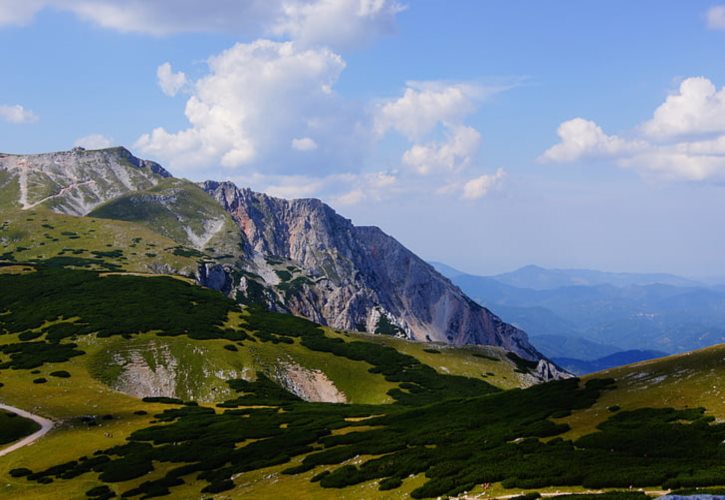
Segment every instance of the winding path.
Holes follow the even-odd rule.
[[[42,437],[52,429],[54,425],[54,422],[50,420],[30,413],[24,410],[0,403],[0,409],[12,412],[20,416],[34,421],[40,425],[41,429],[34,433],[7,447],[0,450],[0,457],[8,454],[18,449],[31,444]]]

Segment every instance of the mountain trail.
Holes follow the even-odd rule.
[[[93,184],[96,182],[93,180],[89,180],[87,181],[73,183],[60,189],[58,193],[51,195],[31,204],[27,204],[27,197],[23,207],[24,210],[31,209],[49,200],[65,195],[68,191],[87,185]],[[27,187],[26,189],[26,197],[27,195]]]
[[[0,457],[8,454],[20,448],[30,445],[48,433],[55,425],[53,421],[33,414],[21,409],[0,403],[0,409],[15,413],[20,416],[34,421],[40,425],[41,429],[34,433],[11,445],[6,448],[0,450]]]

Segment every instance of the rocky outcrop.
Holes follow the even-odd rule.
[[[71,151],[30,155],[16,155],[0,154],[0,173],[5,172],[14,182],[3,183],[2,190],[3,197],[12,197],[15,204],[24,210],[42,205],[60,213],[72,215],[85,215],[98,206],[125,193],[149,188],[155,185],[163,178],[172,176],[157,163],[136,158],[127,149],[120,147],[101,150],[88,151],[82,148],[76,148]]]
[[[504,322],[494,314],[474,302],[432,267],[377,227],[357,227],[317,199],[285,200],[238,188],[232,183],[207,181],[202,187],[231,214],[243,233],[248,271],[258,276],[270,276],[265,282],[283,292],[283,304],[290,312],[339,329],[354,329],[399,335],[420,341],[440,341],[452,344],[483,344],[500,346],[532,361],[544,358],[529,342],[524,332]],[[303,270],[303,274],[296,276],[295,269]]]
[[[347,398],[323,372],[319,370],[312,370],[293,363],[283,362],[278,365],[274,378],[282,387],[306,401],[313,402],[338,403],[348,403]]]

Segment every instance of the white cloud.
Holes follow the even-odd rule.
[[[718,5],[710,8],[707,13],[707,24],[710,29],[725,29],[725,5]]]
[[[237,176],[231,178],[237,185],[248,186],[271,195],[290,199],[295,198],[318,197],[326,200],[336,205],[352,205],[365,201],[378,201],[398,192],[398,177],[394,172],[377,172],[349,173],[340,173],[321,176],[297,175],[270,175],[259,173],[253,173],[249,175]]]
[[[24,25],[30,23],[38,11],[44,7],[47,2],[44,0],[3,0],[0,4],[0,26],[7,25]]]
[[[39,119],[36,114],[20,105],[0,105],[0,119],[15,124],[22,124],[35,122]]]
[[[654,112],[653,118],[635,128],[628,138],[606,134],[596,123],[579,118],[562,123],[558,131],[560,142],[543,153],[539,160],[546,162],[573,162],[583,160],[609,159],[622,167],[635,169],[646,176],[672,180],[702,181],[725,178],[725,89],[718,90],[708,79],[697,77],[684,80],[676,94],[671,95]]]
[[[667,138],[676,136],[715,133],[725,133],[725,87],[718,90],[710,80],[702,77],[687,78],[682,82],[677,93],[668,96],[665,102],[657,108],[652,119],[641,125],[644,133],[654,138]]]
[[[396,15],[403,10],[403,6],[395,0],[209,0],[202,2],[194,0],[4,0],[0,4],[0,24],[24,24],[30,22],[36,13],[46,7],[71,12],[85,20],[106,28],[122,32],[133,32],[161,36],[183,32],[220,32],[253,37],[268,35],[288,37],[306,45],[326,45],[339,48],[352,46],[369,40],[372,36],[394,32]]]
[[[639,144],[630,142],[616,136],[609,136],[594,122],[580,118],[576,118],[563,123],[559,127],[557,133],[560,139],[560,143],[550,148],[539,158],[543,161],[554,162],[567,162],[576,161],[583,158],[607,156],[615,156],[638,148]]]
[[[412,143],[402,156],[402,163],[420,175],[445,172],[449,175],[458,173],[472,164],[481,144],[481,135],[477,130],[465,123],[465,119],[476,111],[481,101],[486,97],[504,90],[510,86],[492,86],[488,87],[464,82],[459,83],[436,81],[427,82],[408,82],[401,97],[381,101],[376,104],[373,113],[373,132],[378,139],[393,131],[399,133]]]
[[[366,41],[374,36],[388,34],[395,31],[395,16],[404,10],[404,6],[393,0],[321,0],[312,2],[288,1],[282,4],[282,14],[271,30],[273,34],[287,36],[305,45],[326,45],[343,48]]]
[[[160,65],[157,69],[157,81],[163,93],[169,96],[174,96],[187,85],[187,78],[184,72],[173,72],[171,64],[167,62]]]
[[[361,189],[355,189],[335,197],[332,202],[336,205],[340,205],[344,206],[349,205],[356,205],[360,203],[365,200],[365,192]]]
[[[462,198],[469,200],[476,200],[481,198],[487,194],[493,189],[501,185],[507,173],[503,169],[499,168],[493,175],[482,175],[468,181],[463,185],[462,194]]]
[[[77,139],[74,144],[77,147],[82,147],[88,149],[104,149],[113,146],[113,141],[101,134],[93,134]]]
[[[441,170],[456,171],[469,165],[474,154],[478,151],[481,140],[480,134],[473,127],[463,126],[450,126],[447,131],[447,140],[443,142],[433,142],[425,144],[415,144],[405,152],[402,159],[403,163],[411,167],[421,175],[425,175],[433,171]]]
[[[135,146],[144,153],[158,157],[177,168],[192,168],[218,163],[227,168],[238,168],[286,149],[300,131],[314,131],[315,135],[336,134],[340,137],[351,137],[353,124],[340,122],[346,118],[337,98],[331,90],[345,66],[341,57],[328,49],[301,49],[293,42],[276,42],[265,40],[259,40],[248,44],[239,43],[209,60],[210,74],[191,85],[192,96],[187,101],[185,113],[190,125],[187,129],[174,133],[158,128],[140,138]]]
[[[304,137],[302,138],[293,138],[291,144],[292,149],[302,152],[307,152],[316,150],[318,147],[317,143],[312,139],[308,137]]]
[[[441,122],[456,124],[461,123],[465,117],[476,110],[476,101],[490,91],[479,86],[465,83],[449,84],[442,82],[408,82],[405,91],[401,97],[379,103],[375,111],[375,131],[380,137],[390,130],[394,130],[402,134],[411,140],[419,140],[434,129]]]
[[[352,188],[345,192],[332,197],[331,201],[336,205],[354,205],[364,202],[380,201],[393,193],[397,191],[398,177],[394,174],[387,172],[374,172],[355,175],[348,175],[346,181]]]

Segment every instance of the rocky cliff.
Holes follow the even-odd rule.
[[[238,188],[232,183],[207,181],[202,187],[231,214],[243,233],[248,271],[264,278],[268,284],[284,292],[283,305],[291,312],[340,329],[356,329],[378,333],[395,334],[421,341],[443,342],[453,344],[484,344],[501,346],[527,359],[536,360],[542,357],[529,342],[524,332],[504,322],[490,311],[474,302],[432,267],[377,227],[357,227],[317,199],[285,200]]]

